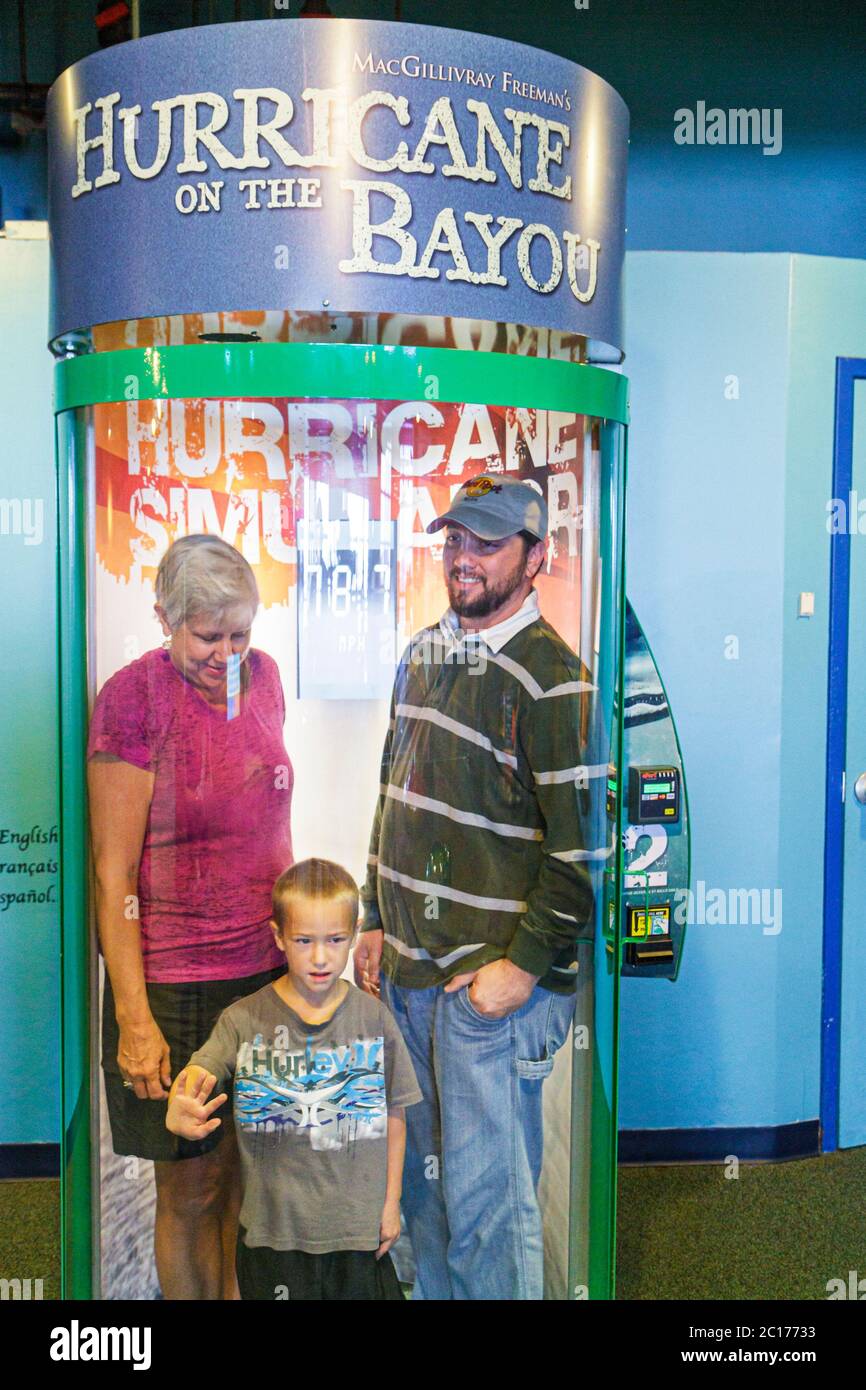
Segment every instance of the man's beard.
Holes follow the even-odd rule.
[[[449,574],[448,591],[452,609],[458,617],[477,618],[487,616],[504,604],[518,588],[523,580],[525,572],[525,557],[522,557],[511,573],[507,575],[496,585],[489,585],[483,576],[479,577],[481,592],[475,597],[470,599],[457,588],[453,575]]]

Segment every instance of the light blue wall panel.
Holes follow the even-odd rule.
[[[627,982],[623,991],[622,1127],[775,1126],[819,1116],[822,898],[829,542],[825,511],[831,489],[835,356],[866,354],[866,263],[801,256],[716,256],[639,253],[628,258],[628,371],[634,383],[629,490],[628,592],[656,653],[684,745],[693,825],[693,882],[724,889],[768,889],[769,920],[692,927],[678,984]],[[799,593],[815,593],[815,618],[798,618]],[[642,1079],[634,1063],[649,1054],[654,1062],[652,1082]],[[736,375],[740,399],[725,401],[724,378]],[[738,660],[724,659],[725,638],[739,638]],[[668,521],[667,545],[656,544],[656,530]]]
[[[633,384],[629,465],[627,589],[662,672],[682,742],[689,792],[693,840],[692,885],[725,892],[727,922],[691,925],[678,982],[627,980],[623,986],[620,1121],[623,1128],[774,1125],[814,1115],[817,1102],[815,981],[803,978],[802,949],[814,925],[785,897],[781,932],[774,930],[774,891],[781,886],[778,847],[782,666],[787,324],[791,260],[787,256],[683,253],[633,253],[627,263],[627,372]],[[767,911],[743,915],[729,890],[765,889]],[[793,1029],[803,1055],[810,1055],[807,1087],[785,1044]]]
[[[0,239],[0,550],[0,588],[4,634],[3,715],[0,725],[0,970],[0,1056],[4,1057],[0,1087],[0,1144],[58,1142],[60,1063],[57,873],[39,867],[57,862],[57,843],[24,842],[34,827],[48,836],[57,825],[56,789],[55,520],[51,359],[45,345],[47,328],[48,241]],[[8,901],[23,893],[25,902]]]
[[[788,901],[806,926],[794,988],[799,992],[805,979],[819,982],[812,996],[812,1012],[801,1028],[810,1040],[820,1030],[820,992],[825,759],[830,538],[827,528],[827,504],[831,494],[836,356],[866,357],[866,262],[798,256],[793,259],[791,306],[791,388],[788,405],[788,485],[786,491],[786,542],[784,588],[784,674],[782,716],[783,753],[780,771],[781,811],[779,838],[780,867]],[[853,1033],[857,1015],[847,1011],[842,1016],[843,1069],[861,1090],[864,1038]],[[816,591],[816,617],[812,620],[797,619],[797,597],[801,590]],[[779,1045],[795,1055],[803,1043],[793,1028]],[[866,702],[866,690],[849,690],[854,714]],[[862,652],[863,632],[852,626],[848,641]],[[862,931],[862,913],[846,926]],[[863,576],[862,564],[852,570],[852,583]],[[846,1105],[842,1103],[843,1142],[846,1134]],[[866,543],[855,535],[851,546]]]

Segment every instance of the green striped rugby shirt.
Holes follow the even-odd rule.
[[[446,622],[419,632],[402,658],[396,676],[362,903],[364,929],[384,929],[383,969],[396,984],[423,989],[504,956],[539,978],[543,986],[561,993],[574,988],[575,942],[593,938],[593,884],[613,854],[606,810],[607,747],[590,749],[591,731],[599,727],[596,687],[577,655],[538,613],[534,591],[518,630],[498,651],[484,644],[483,633],[451,633]]]

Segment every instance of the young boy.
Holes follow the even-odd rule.
[[[171,1088],[166,1123],[173,1133],[200,1140],[223,1122],[213,1114],[228,1098],[211,1092],[233,1080],[233,1107],[240,1151],[243,1195],[237,1253],[238,1282],[242,1299],[375,1300],[402,1297],[388,1251],[400,1232],[400,1201],[405,1139],[405,1108],[422,1097],[400,1031],[386,1007],[342,978],[352,945],[358,913],[358,888],[346,870],[328,860],[308,859],[285,871],[274,885],[272,931],[287,960],[288,973],[224,1010],[204,1046],[196,1052]]]

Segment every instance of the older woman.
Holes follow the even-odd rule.
[[[236,549],[215,537],[194,534],[174,542],[158,567],[155,610],[167,641],[112,675],[97,697],[90,730],[88,765],[98,931],[107,970],[103,1016],[103,1066],[115,1153],[154,1160],[156,1183],[155,1255],[163,1295],[171,1300],[234,1297],[233,1257],[238,1205],[237,1149],[229,1119],[202,1142],[181,1141],[165,1129],[166,1098],[173,1078],[205,1039],[222,1009],[285,971],[268,926],[272,882],[292,861],[290,818],[292,775],[282,737],[285,705],[276,663],[249,643],[259,597],[254,572]]]

